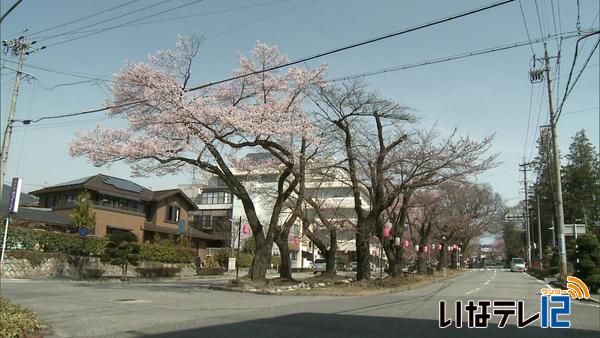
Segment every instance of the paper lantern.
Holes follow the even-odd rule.
[[[404,240],[404,246],[405,248],[409,246],[409,241],[408,240]]]
[[[250,232],[250,228],[248,224],[243,224],[242,229],[243,234],[248,234]]]
[[[390,234],[391,228],[386,227],[386,228],[383,229],[383,235],[385,238],[389,238],[390,236]]]
[[[440,252],[443,248],[442,244],[438,244],[438,249]]]
[[[394,242],[396,246],[399,246],[401,242],[401,239],[398,237],[396,237]]]
[[[428,246],[424,246],[423,248],[423,252],[426,253],[428,252]]]
[[[436,244],[431,244],[431,249],[432,251],[436,249]]]
[[[419,252],[419,245],[415,245],[415,252]]]

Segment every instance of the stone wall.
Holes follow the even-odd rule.
[[[81,272],[87,269],[99,269],[104,270],[103,277],[120,277],[122,273],[121,267],[119,266],[102,263],[98,257],[86,257],[83,261],[78,258],[73,259],[69,259],[57,257],[42,258],[39,262],[32,262],[25,258],[5,257],[2,274],[2,278],[16,278],[35,279],[56,278],[79,279]],[[152,262],[140,262],[139,267],[155,267],[159,266],[170,267],[182,267],[181,274],[182,277],[190,277],[196,275],[196,270],[194,264],[185,264],[182,266],[178,264],[171,264]],[[128,268],[128,277],[137,277],[135,265]]]

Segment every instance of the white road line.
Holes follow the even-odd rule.
[[[545,282],[538,279],[530,275],[525,272],[521,272],[530,278],[546,286],[546,288],[551,288],[551,286],[546,283]]]
[[[490,280],[489,280],[485,282],[484,285],[488,285],[490,282]]]
[[[469,291],[465,293],[467,295],[477,291],[481,289],[480,288],[476,288],[476,289]]]

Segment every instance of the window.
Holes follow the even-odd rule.
[[[180,212],[180,207],[176,206],[168,206],[167,221],[179,222]]]
[[[200,196],[200,204],[230,204],[231,202],[231,193],[227,192],[221,192],[223,191],[219,192],[203,192]]]
[[[219,178],[217,180],[217,186],[222,187],[226,186],[226,184],[223,179]]]

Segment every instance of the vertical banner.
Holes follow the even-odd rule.
[[[18,211],[19,204],[21,191],[22,179],[20,178],[13,178],[11,188],[9,199],[9,206],[8,213],[10,214],[17,213]]]

